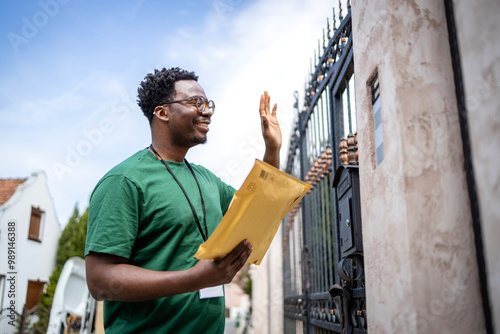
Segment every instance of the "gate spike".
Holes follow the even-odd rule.
[[[339,0],[339,18],[341,22],[343,18],[342,13],[342,9],[341,0]]]
[[[332,7],[333,15],[333,27],[332,29],[334,34],[337,28],[336,27],[336,20],[335,9],[336,8]]]
[[[330,30],[329,19],[327,16],[327,38],[329,42],[330,39]]]
[[[307,73],[306,76],[304,84],[304,93],[305,93],[303,101],[303,110],[308,110],[308,98],[309,94],[307,82],[308,82],[307,77]]]
[[[351,6],[351,1],[349,0],[347,0],[347,6],[348,12],[350,10]]]
[[[327,48],[326,47],[325,42],[325,30],[323,27],[322,31],[323,43],[323,49]]]

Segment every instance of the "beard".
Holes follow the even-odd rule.
[[[191,142],[193,145],[194,146],[200,144],[205,144],[207,141],[207,135],[205,134],[204,136],[194,135],[191,140]]]
[[[196,145],[201,144],[205,144],[207,142],[207,138],[206,137],[204,138],[195,137],[193,141],[194,144]]]
[[[205,144],[207,141],[207,136],[201,136],[195,135],[191,137],[190,138],[178,133],[174,136],[173,141],[176,143],[180,143],[182,146],[191,147],[201,144]]]

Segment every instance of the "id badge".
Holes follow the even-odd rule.
[[[200,299],[213,298],[220,297],[224,297],[224,292],[223,287],[222,285],[218,285],[220,286],[210,287],[199,290],[199,297]]]

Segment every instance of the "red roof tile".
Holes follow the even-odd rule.
[[[2,205],[9,200],[12,195],[13,195],[15,191],[18,186],[26,181],[26,177],[25,179],[0,179],[0,205]]]

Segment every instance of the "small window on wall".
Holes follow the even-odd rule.
[[[29,233],[28,239],[36,241],[41,242],[41,229],[42,219],[44,212],[39,208],[33,207],[32,205]]]
[[[28,286],[26,300],[26,310],[30,310],[37,305],[40,301],[41,296],[43,292],[46,282],[29,280],[28,282]]]
[[[381,111],[380,90],[378,76],[378,72],[374,77],[371,82],[371,88],[373,112],[374,124],[374,137],[375,155],[376,167],[383,161],[384,157],[383,139],[382,126],[381,115]]]

